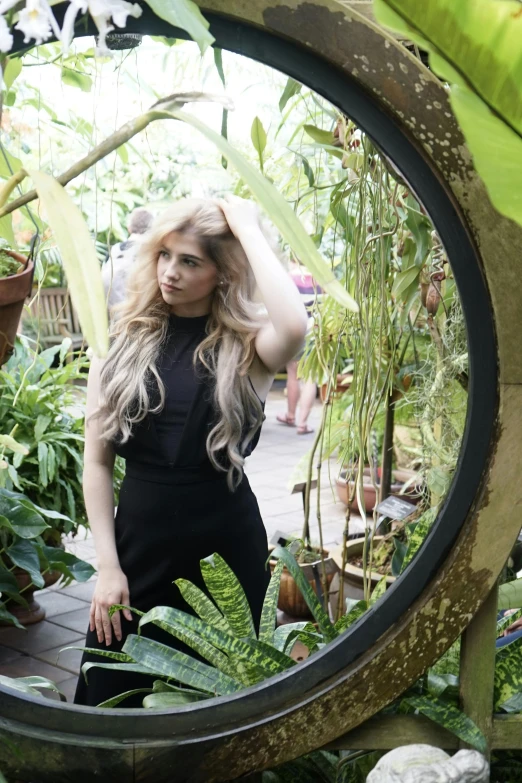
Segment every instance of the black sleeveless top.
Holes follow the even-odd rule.
[[[198,469],[204,474],[215,472],[206,450],[206,439],[217,419],[218,414],[213,403],[213,382],[205,368],[199,362],[195,367],[193,362],[194,352],[205,337],[208,316],[186,317],[170,315],[165,344],[157,362],[158,371],[165,388],[165,400],[163,408],[159,414],[150,413],[133,428],[132,434],[126,444],[114,443],[115,452],[136,467],[179,470]],[[259,440],[261,427],[243,452],[244,457],[250,456]],[[152,408],[159,402],[159,392],[155,382],[150,393]]]

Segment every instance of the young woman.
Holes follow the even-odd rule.
[[[185,577],[204,590],[199,561],[217,551],[237,575],[246,594],[257,624],[270,574],[264,565],[268,556],[266,535],[256,500],[242,467],[259,439],[265,399],[277,370],[295,355],[304,340],[308,318],[297,289],[274,254],[262,230],[254,203],[231,197],[226,200],[184,200],[163,212],[144,237],[128,286],[127,300],[120,306],[113,326],[111,348],[105,361],[93,360],[88,380],[84,472],[84,497],[97,552],[98,576],[92,603],[85,647],[120,651],[128,634],[137,632],[137,619],[127,611],[108,617],[111,604],[127,604],[145,612],[159,604],[189,610],[173,580]],[[93,667],[88,673],[88,685],[80,674],[74,703],[92,706],[133,688],[152,687],[150,676]],[[126,471],[114,519],[113,470],[115,453],[126,459]],[[142,632],[158,641],[183,649],[174,637],[150,624]],[[121,707],[141,707],[142,693],[122,701]],[[81,662],[108,663],[107,658],[85,653]],[[252,299],[256,284],[266,312]]]

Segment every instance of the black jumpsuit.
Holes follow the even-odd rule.
[[[166,402],[160,414],[150,414],[135,429],[127,444],[115,446],[115,452],[126,459],[126,472],[121,488],[115,523],[116,544],[120,565],[128,580],[131,606],[146,612],[159,604],[191,612],[173,581],[183,577],[205,590],[199,561],[217,551],[236,574],[247,596],[257,627],[270,574],[265,565],[268,554],[267,539],[257,502],[245,475],[234,493],[227,488],[226,473],[214,470],[206,451],[206,437],[215,420],[210,381],[201,367],[196,372],[192,363],[194,351],[205,336],[207,316],[191,318],[170,315],[168,337],[157,366],[166,389]],[[80,673],[74,703],[92,706],[127,690],[152,686],[153,679],[147,675],[106,670],[95,667],[88,671],[88,686]],[[137,617],[128,622],[120,612],[123,638],[120,642],[114,639],[109,647],[98,642],[96,632],[87,631],[85,646],[120,651],[128,634],[137,632]],[[142,634],[189,653],[193,653],[171,635],[149,623],[142,630]],[[121,702],[119,707],[140,707],[144,694],[137,694]],[[84,653],[82,660],[110,663],[109,659]],[[259,439],[259,430],[244,456],[250,454]]]

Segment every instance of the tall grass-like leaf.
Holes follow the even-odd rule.
[[[215,602],[221,610],[234,634],[239,637],[255,637],[255,630],[252,616],[248,600],[240,583],[233,571],[219,554],[215,553],[210,557],[200,561],[202,575],[206,585]]]
[[[404,556],[401,568],[401,573],[405,570],[407,566],[415,556],[420,549],[425,540],[428,533],[432,526],[437,514],[437,508],[432,508],[423,513],[416,524],[415,528],[408,538],[408,544],[405,556]]]
[[[412,695],[404,699],[409,705],[419,712],[457,736],[464,742],[472,746],[482,753],[487,753],[487,743],[485,737],[473,721],[456,707],[434,696],[418,696]]]
[[[162,693],[153,693],[145,697],[143,703],[143,707],[150,709],[168,709],[173,707],[182,706],[202,700],[198,697],[196,697],[189,692],[185,693],[179,692],[164,692]]]
[[[87,653],[109,658],[123,663],[132,663],[132,657],[127,654],[122,652],[110,651],[110,650],[94,648],[78,646],[69,646],[60,649],[60,654],[68,650],[79,650]]]
[[[52,230],[58,246],[66,273],[72,300],[80,321],[85,338],[96,355],[104,357],[108,349],[108,324],[102,279],[93,241],[81,212],[55,178],[41,171],[33,170],[27,172],[33,180],[40,200],[45,209],[48,222]]]
[[[295,632],[299,632],[309,627],[310,623],[307,621],[302,621],[300,622],[290,623],[280,626],[275,630],[272,643],[275,648],[281,651],[285,651],[287,647],[287,640],[289,636]]]
[[[306,232],[293,210],[276,188],[221,136],[216,133],[197,118],[180,111],[162,111],[160,116],[171,116],[196,128],[211,141],[236,169],[253,194],[298,258],[309,270],[321,287],[346,309],[357,312],[359,308],[354,299],[336,279],[331,269],[319,253],[312,239]]]
[[[27,694],[41,696],[39,689],[44,689],[51,690],[59,694],[60,700],[65,702],[67,699],[63,693],[55,683],[48,679],[40,676],[35,676],[12,678],[4,675],[0,675],[0,684],[17,690]]]
[[[256,116],[253,121],[251,128],[251,139],[258,156],[261,170],[263,173],[264,165],[263,155],[267,142],[267,137],[266,132],[260,119]]]
[[[198,618],[191,616],[171,607],[160,606],[152,608],[140,621],[140,627],[150,622],[160,625],[163,629],[169,631],[169,626],[183,625],[228,654],[236,655],[257,665],[264,669],[268,675],[283,671],[294,665],[294,661],[290,658],[272,647],[254,639],[248,638],[241,639],[230,634],[225,633],[211,626]]]
[[[277,620],[277,605],[280,589],[280,580],[284,565],[280,559],[275,566],[266,592],[261,614],[259,632],[259,639],[267,643],[272,644]]]
[[[229,633],[231,632],[230,626],[222,614],[204,592],[189,581],[181,578],[175,581],[185,601],[196,613],[200,618],[216,628]]]
[[[151,676],[165,676],[146,666],[135,663],[116,663],[110,664],[94,662],[87,662],[82,666],[81,671],[84,676],[86,684],[88,683],[87,672],[92,668],[99,668],[112,671],[130,672],[150,675]]]
[[[335,623],[335,628],[338,633],[342,633],[360,618],[367,610],[367,605],[365,600],[360,600],[344,615]]]
[[[301,91],[302,87],[300,83],[289,77],[279,101],[279,109],[282,113],[284,109],[289,100],[295,95]]]
[[[405,35],[430,53],[430,64],[434,72],[451,84],[450,98],[452,106],[473,156],[476,169],[484,182],[494,206],[503,214],[522,224],[522,60],[518,55],[522,29],[519,4],[513,0],[426,0],[421,4],[413,0],[374,0],[374,12],[380,23]]]
[[[202,55],[215,40],[209,31],[209,24],[202,14],[198,6],[193,0],[159,0],[146,0],[147,4],[151,7],[155,15],[166,21],[173,26],[185,30],[198,45]]]
[[[241,687],[230,677],[205,664],[200,662],[181,652],[142,636],[131,635],[127,637],[122,650],[129,654],[137,663],[152,670],[154,674],[168,678],[172,678],[189,686],[216,695],[222,695],[237,692]]]
[[[321,632],[324,636],[326,641],[333,641],[338,635],[337,631],[320,603],[315,593],[304,576],[301,568],[293,556],[285,549],[281,547],[276,547],[271,556],[282,560],[294,579],[306,603],[318,625]]]

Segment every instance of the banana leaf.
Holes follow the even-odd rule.
[[[251,611],[247,598],[241,585],[233,571],[219,554],[215,553],[209,557],[200,561],[202,575],[209,592],[226,619],[233,633],[239,638],[256,636]]]
[[[171,607],[153,607],[140,621],[140,627],[150,622],[157,624],[162,623],[161,627],[170,632],[170,626],[181,624],[199,635],[223,651],[240,657],[253,663],[266,671],[267,675],[279,673],[296,664],[290,657],[270,646],[254,639],[241,639],[225,633],[211,626],[198,618],[191,616]]]
[[[474,159],[475,167],[485,184],[492,202],[498,211],[522,225],[522,59],[519,55],[522,26],[519,3],[511,0],[422,0],[374,0],[374,12],[379,23],[404,35],[429,52],[431,69],[451,85],[450,98],[451,104]]]
[[[179,578],[174,582],[178,587],[185,601],[196,613],[201,619],[207,622],[211,625],[227,633],[231,633],[231,629],[227,621],[219,610],[203,591],[187,580]]]
[[[416,696],[412,695],[403,699],[407,704],[439,725],[443,727],[480,752],[487,754],[487,743],[485,737],[473,721],[456,707],[435,696]]]
[[[205,664],[196,660],[181,652],[142,636],[131,635],[127,637],[122,650],[127,653],[139,664],[148,668],[155,674],[167,678],[176,680],[190,687],[215,695],[223,695],[236,692],[241,689],[240,685],[228,676]]]
[[[269,644],[273,644],[274,632],[276,627],[277,617],[277,605],[280,588],[280,580],[284,565],[280,559],[275,566],[266,592],[261,614],[259,633],[259,640],[263,641]]]
[[[320,603],[315,593],[304,576],[301,568],[293,556],[285,549],[281,547],[276,547],[272,554],[272,557],[281,559],[293,577],[304,599],[314,618],[319,625],[319,629],[326,641],[333,641],[338,635],[337,631]]]

